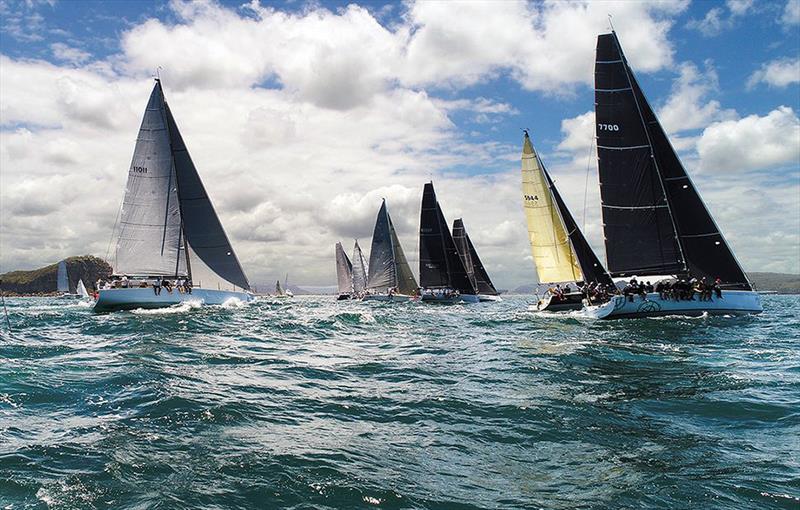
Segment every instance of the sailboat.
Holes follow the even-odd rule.
[[[84,283],[83,283],[82,279],[79,279],[77,286],[77,293],[78,297],[82,299],[90,297],[89,296],[89,295]]]
[[[286,273],[284,283],[284,292],[283,292],[285,296],[290,298],[294,296],[293,292],[289,289],[288,282],[288,273]]]
[[[116,288],[101,289],[94,310],[101,312],[139,308],[158,308],[188,301],[210,304],[221,304],[231,299],[249,301],[253,299],[247,279],[208,196],[164,96],[160,80],[156,79],[140,127],[128,176],[113,264]],[[190,283],[185,285],[152,286],[163,282]]]
[[[418,292],[418,286],[401,246],[384,199],[378,214],[373,234],[369,262],[368,278],[365,293],[362,300],[367,301],[373,300],[382,301],[407,301],[415,298]]]
[[[583,308],[583,295],[577,288],[579,282],[592,283],[605,286],[613,285],[613,281],[591,248],[567,207],[534,147],[527,132],[525,130],[522,157],[522,193],[531,249],[540,282],[547,283],[576,282],[575,291],[556,295],[550,292],[538,300],[536,310],[558,311],[579,310]]]
[[[454,303],[479,303],[476,287],[470,279],[456,246],[436,197],[432,181],[424,185],[421,211],[420,228],[420,282],[422,289],[422,301],[426,302],[447,304]]]
[[[66,262],[63,260],[58,263],[57,270],[57,291],[60,293],[61,297],[71,297],[70,292],[68,272]]]
[[[337,300],[347,300],[353,298],[353,266],[343,249],[341,243],[337,242],[335,246],[336,268],[337,275],[338,295]]]
[[[367,266],[361,249],[358,243],[358,240],[355,240],[353,253],[352,270],[352,285],[354,296],[358,297],[363,295],[366,289],[368,279],[367,278]]]
[[[454,220],[452,231],[453,240],[467,272],[467,276],[477,291],[479,300],[482,301],[502,301],[498,293],[486,271],[468,234],[465,229],[462,218]]]
[[[595,101],[598,162],[607,265],[611,275],[617,277],[668,275],[684,280],[705,278],[708,283],[719,280],[722,293],[707,300],[682,300],[660,299],[658,292],[643,297],[616,296],[593,311],[599,318],[638,317],[665,315],[738,314],[758,313],[762,311],[760,299],[693,184],[639,85],[625,57],[616,33],[598,35],[595,68]]]

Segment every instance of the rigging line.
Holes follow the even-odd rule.
[[[586,227],[586,218],[588,195],[588,184],[590,171],[592,150],[594,146],[596,136],[592,135],[590,144],[589,153],[587,157],[587,167],[585,179],[584,201],[583,206],[582,230],[585,231]]]
[[[2,280],[0,280],[0,299],[2,299],[2,304],[4,312],[6,322],[9,334],[11,334],[12,330],[7,310],[5,300],[4,292],[2,289]]]

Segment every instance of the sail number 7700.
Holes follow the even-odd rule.
[[[619,125],[615,124],[606,124],[598,123],[598,131],[619,131]]]

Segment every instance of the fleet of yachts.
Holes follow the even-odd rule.
[[[595,67],[595,121],[602,213],[607,265],[598,259],[572,216],[526,131],[522,143],[522,203],[528,226],[530,244],[540,283],[571,284],[570,291],[552,290],[535,305],[538,310],[556,312],[580,310],[597,318],[642,317],[664,315],[736,314],[759,313],[762,309],[760,300],[689,177],[632,72],[615,32],[598,36]],[[218,305],[232,299],[251,301],[255,296],[190,156],[165,97],[160,80],[156,79],[138,134],[118,222],[113,264],[114,274],[144,285],[99,289],[94,310],[102,312],[126,309],[162,307],[189,300]],[[432,181],[423,187],[419,232],[419,285],[408,263],[384,199],[376,218],[368,261],[356,240],[351,260],[340,243],[335,244],[338,298],[391,302],[414,301],[438,304],[491,302],[501,300],[461,219],[456,219],[450,229],[437,199]],[[633,280],[645,277],[660,281],[670,280],[690,290],[698,282],[715,281],[719,292],[702,294],[704,298],[673,299],[665,292],[624,292],[617,290],[622,280],[635,287]],[[146,283],[156,277],[187,281],[191,292],[157,292]],[[275,294],[288,296],[278,280]]]

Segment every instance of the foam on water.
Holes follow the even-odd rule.
[[[203,306],[203,302],[200,300],[190,300],[188,301],[184,301],[168,307],[160,308],[146,309],[140,308],[132,310],[131,313],[138,315],[164,315],[179,314],[187,312],[193,309],[197,309]]]
[[[461,509],[580,508],[797,508],[800,467],[795,459],[800,426],[800,298],[785,296],[764,296],[765,313],[755,317],[668,317],[655,320],[599,321],[580,313],[555,314],[527,311],[534,298],[511,297],[497,303],[445,306],[414,303],[336,302],[332,298],[304,297],[209,306],[187,303],[167,309],[98,314],[83,306],[54,299],[7,299],[13,334],[0,338],[0,508],[457,508]]]

